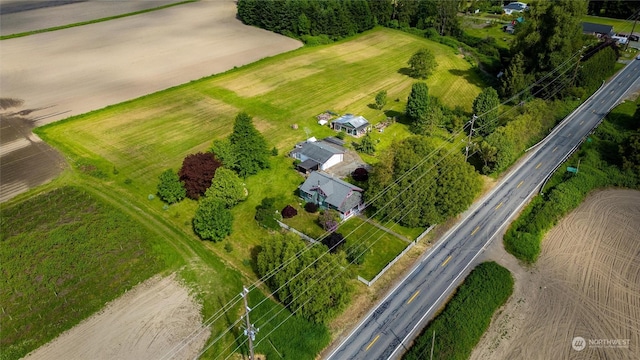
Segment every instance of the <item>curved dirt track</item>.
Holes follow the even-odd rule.
[[[510,268],[516,279],[514,293],[505,306],[494,318],[489,329],[472,354],[471,359],[640,359],[640,192],[631,190],[605,190],[591,194],[581,206],[563,219],[543,240],[541,256],[532,268],[524,269],[502,249],[491,249],[487,255]],[[573,337],[585,338],[586,348],[580,351],[572,349]],[[588,340],[620,340],[619,344],[597,345]]]
[[[139,285],[124,295],[110,303],[99,313],[85,320],[49,343],[30,353],[25,359],[129,359],[144,360],[160,359],[175,352],[171,351],[193,332],[200,329],[202,321],[199,307],[190,296],[188,290],[177,282],[174,275],[164,278],[154,277]],[[207,329],[177,353],[171,359],[192,359],[197,355],[209,336],[211,332]]]

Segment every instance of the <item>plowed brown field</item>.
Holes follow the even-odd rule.
[[[495,316],[489,329],[472,354],[471,359],[640,359],[640,192],[631,190],[605,190],[591,194],[581,206],[563,219],[543,240],[541,257],[531,269],[522,268],[512,257],[504,252],[500,241],[486,255],[507,266],[516,277],[514,294],[502,310]],[[585,338],[585,348],[578,351],[571,346],[575,336]]]

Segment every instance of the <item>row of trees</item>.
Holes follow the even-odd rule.
[[[253,0],[238,0],[238,17],[246,24],[260,27],[272,31],[295,37],[326,35],[334,39],[345,37],[370,29],[376,25],[398,28],[416,27],[420,29],[435,28],[440,35],[457,35],[461,33],[459,21],[456,15],[462,2],[449,0],[330,0],[320,1],[298,0],[277,0],[273,1]]]
[[[437,149],[432,139],[422,136],[412,136],[392,145],[389,151],[381,157],[380,161],[374,165],[369,178],[368,190],[365,194],[367,201],[371,201],[371,208],[382,218],[387,218],[409,227],[424,227],[441,222],[466,210],[481,189],[481,180],[473,167],[467,163],[463,155],[457,151]]]
[[[262,135],[255,129],[251,117],[245,113],[241,113],[236,116],[232,133],[227,139],[215,141],[211,152],[191,154],[184,158],[181,169],[177,173],[171,169],[166,170],[160,175],[157,192],[161,199],[170,204],[180,201],[186,197],[199,201],[193,220],[194,232],[201,238],[205,240],[219,241],[231,233],[233,221],[233,216],[230,209],[247,197],[248,193],[240,176],[245,178],[269,166],[269,153],[266,141]]]
[[[283,234],[279,233],[268,237],[263,240],[260,252],[257,257],[257,269],[260,276],[273,275],[266,280],[266,284],[275,292],[275,296],[292,312],[304,318],[317,323],[325,323],[343,310],[350,300],[352,291],[349,281],[348,263],[343,252],[332,254],[325,254],[328,250],[325,245],[313,245],[305,251],[307,244],[294,234],[289,233]]]

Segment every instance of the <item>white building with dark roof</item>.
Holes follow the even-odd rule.
[[[362,194],[363,189],[339,179],[333,177],[323,172],[316,171],[311,173],[307,179],[299,188],[299,196],[306,202],[313,202],[323,209],[332,209],[338,211],[342,220],[346,219],[360,212],[364,207]]]
[[[344,155],[346,149],[334,142],[325,140],[317,141],[313,138],[304,142],[297,144],[294,150],[289,153],[289,156],[301,161],[297,166],[299,171],[306,173],[317,170],[325,170],[343,161]]]
[[[519,13],[523,12],[527,10],[528,6],[526,3],[518,2],[512,2],[507,5],[503,6],[503,10],[506,15],[510,15],[514,13]]]

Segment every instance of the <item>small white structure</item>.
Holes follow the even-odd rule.
[[[512,2],[507,5],[503,7],[503,10],[506,15],[510,15],[514,13],[520,13],[524,11],[529,7],[526,3],[518,2]]]

